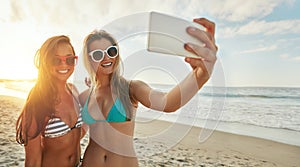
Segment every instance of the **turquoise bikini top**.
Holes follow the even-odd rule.
[[[81,112],[82,118],[85,123],[89,125],[92,124],[99,122],[124,122],[127,120],[126,115],[126,111],[122,103],[118,97],[115,101],[109,112],[106,120],[96,120],[89,114],[88,109],[88,105],[90,98],[91,93],[90,93]]]

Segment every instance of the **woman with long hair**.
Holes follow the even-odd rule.
[[[85,38],[83,50],[83,57],[85,66],[89,74],[92,82],[91,87],[80,95],[81,104],[83,105],[82,116],[84,122],[89,125],[89,132],[90,138],[89,143],[85,151],[83,161],[83,166],[138,166],[138,161],[135,153],[133,144],[134,122],[135,113],[139,103],[149,108],[165,112],[174,112],[189,101],[208,80],[215,64],[217,48],[214,39],[215,24],[206,19],[202,18],[193,20],[203,26],[207,29],[204,31],[190,27],[186,30],[190,35],[203,42],[205,46],[200,46],[190,43],[185,44],[185,49],[202,57],[200,58],[185,58],[185,61],[190,64],[193,70],[187,75],[185,79],[168,92],[161,92],[153,89],[143,81],[135,80],[128,81],[120,75],[120,64],[119,47],[117,42],[108,32],[101,30],[94,31]]]
[[[75,86],[66,82],[73,72],[77,59],[74,49],[68,36],[61,35],[51,37],[45,41],[35,55],[35,64],[38,69],[38,77],[34,86],[31,90],[16,124],[16,139],[18,143],[24,145],[25,151],[25,166],[43,167],[52,166],[66,166],[73,167],[79,164],[81,152],[80,147],[80,140],[84,133],[82,126],[83,122],[80,112],[80,105],[78,102],[78,92]]]

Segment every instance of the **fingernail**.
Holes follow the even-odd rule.
[[[196,31],[196,28],[194,27],[188,27],[188,30],[194,32],[192,31]]]

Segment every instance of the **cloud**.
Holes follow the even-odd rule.
[[[272,35],[277,34],[275,35],[295,34],[300,34],[300,20],[287,20],[268,22],[263,20],[261,21],[253,20],[255,21],[251,21],[245,25],[238,27],[229,27],[222,29],[219,31],[220,35],[218,36],[226,38],[233,37],[240,35],[253,35],[257,34],[268,35]]]
[[[11,12],[14,19],[21,19],[25,17],[33,17],[39,23],[47,24],[48,23],[56,25],[62,25],[70,23],[85,24],[91,21],[102,23],[124,16],[140,12],[147,12],[153,10],[155,10],[184,17],[196,17],[201,15],[213,17],[216,19],[224,21],[243,21],[252,18],[261,18],[269,14],[277,7],[283,4],[293,4],[296,0],[253,0],[249,1],[239,0],[189,0],[185,1],[175,0],[154,0],[141,2],[140,0],[121,0],[123,1],[113,0],[109,1],[105,0],[100,0],[89,2],[80,0],[64,1],[48,1],[28,0],[20,2],[16,0],[11,0],[10,3]]]
[[[90,2],[79,0],[60,1],[56,0],[50,1],[26,0],[20,3],[16,0],[7,1],[6,7],[8,8],[5,13],[10,19],[4,18],[10,22],[30,22],[35,25],[37,30],[44,31],[51,31],[59,33],[69,32],[78,36],[78,31],[82,34],[86,34],[93,30],[93,29],[102,27],[120,18],[138,13],[148,12],[154,10],[170,14],[177,15],[178,9],[178,5],[176,1],[164,0],[142,1],[136,0],[124,0],[120,1],[116,0],[109,1],[105,0],[99,0]],[[136,21],[143,21],[145,24],[149,22],[145,19]],[[129,25],[121,25],[125,29]]]
[[[0,10],[0,23],[3,22],[7,21],[7,19],[10,15],[9,5],[10,7],[9,1],[1,1]]]
[[[249,50],[246,50],[239,52],[239,55],[244,54],[250,54],[260,52],[272,51],[278,48],[277,47],[276,45],[271,45],[273,46],[269,46],[257,48]]]
[[[202,16],[218,21],[220,31],[218,33],[218,37],[232,37],[238,35],[244,35],[260,33],[270,34],[287,32],[287,30],[300,31],[300,25],[299,21],[295,22],[293,20],[289,21],[277,22],[253,21],[241,27],[226,27],[221,25],[227,22],[239,22],[254,18],[256,19],[264,17],[268,15],[277,7],[284,4],[293,4],[296,0],[253,0],[249,1],[239,0],[189,0],[185,1],[175,0],[154,0],[150,1],[128,0],[121,0],[123,1],[113,0],[109,1],[105,0],[100,0],[89,2],[79,0],[67,1],[49,1],[27,0],[23,1],[11,0],[2,4],[10,9],[3,12],[9,17],[11,22],[20,21],[29,21],[35,24],[36,28],[49,31],[50,25],[52,30],[62,32],[71,32],[75,34],[79,31],[85,34],[89,32],[97,27],[101,27],[119,18],[141,12],[158,11],[189,19]]]
[[[13,15],[18,15],[18,12],[28,10],[29,12],[27,17],[33,17],[38,23],[56,25],[60,26],[65,25],[69,23],[75,23],[80,26],[84,26],[86,24],[102,24],[124,16],[141,12],[146,12],[155,9],[163,12],[172,13],[176,13],[176,8],[177,4],[176,1],[172,1],[166,0],[162,1],[158,0],[149,1],[129,0],[121,0],[123,1],[113,0],[109,1],[105,0],[99,0],[91,2],[84,1],[80,0],[59,1],[55,0],[51,1],[46,1],[28,0],[22,5],[18,5],[18,1],[11,1],[11,8],[16,7],[17,10],[12,11]]]
[[[293,57],[288,54],[281,54],[279,57],[282,59],[290,61],[295,61],[300,62],[300,56]]]
[[[292,58],[292,60],[300,62],[300,56]]]
[[[235,22],[239,22],[254,18],[262,18],[272,13],[275,8],[281,5],[286,4],[292,6],[295,2],[295,0],[247,0],[249,1],[241,0],[201,0],[203,1],[197,0],[190,1],[182,1],[183,5],[189,13],[196,14],[200,12],[207,15],[208,14],[213,17],[219,20],[226,21]]]
[[[287,54],[281,54],[279,57],[283,59],[288,59],[289,57],[289,55]]]

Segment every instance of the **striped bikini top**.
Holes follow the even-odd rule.
[[[80,113],[74,126],[70,127],[63,121],[60,118],[56,117],[51,118],[48,122],[45,128],[44,135],[44,137],[49,138],[53,138],[62,136],[68,133],[75,128],[79,128],[82,127],[83,122],[82,119],[81,113]]]
[[[53,116],[53,117],[49,119],[45,128],[45,130],[43,136],[47,138],[53,138],[62,136],[68,133],[75,128],[79,128],[82,127],[83,122],[81,114],[81,111],[78,115],[78,117],[76,123],[71,127],[63,121],[58,117]],[[80,110],[80,112],[82,108],[80,104],[76,98],[74,96],[72,92],[68,86],[67,87],[71,93],[76,102],[79,104]]]

